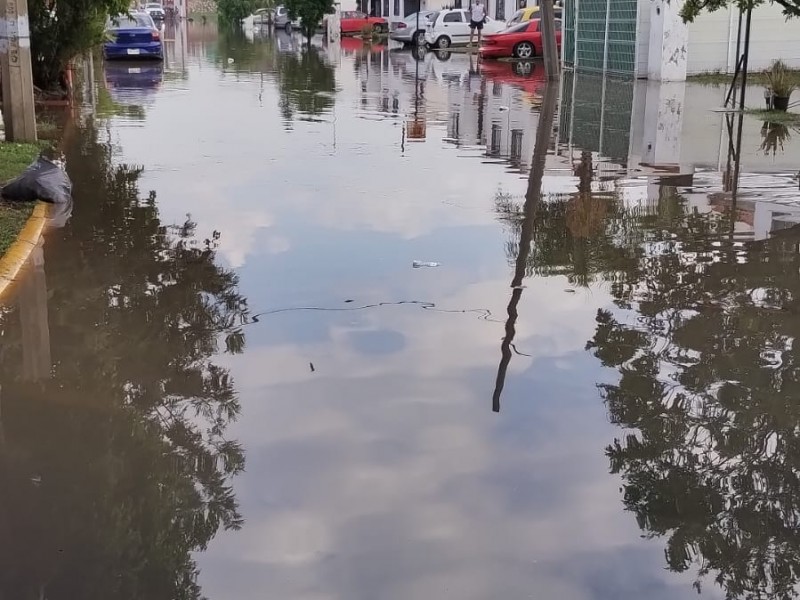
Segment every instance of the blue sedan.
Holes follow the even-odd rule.
[[[160,32],[150,16],[145,13],[134,13],[129,15],[121,15],[110,19],[106,28],[107,40],[104,45],[104,55],[106,59],[118,59],[147,58],[163,60],[163,48]]]

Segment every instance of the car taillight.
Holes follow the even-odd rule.
[[[495,39],[491,38],[485,38],[481,41],[483,41],[483,45],[496,45],[497,43],[497,41]]]
[[[407,26],[404,22],[400,22],[396,24],[396,29],[402,29],[407,28]]]
[[[154,41],[159,41],[160,39],[160,32],[157,30],[153,30],[151,33],[153,42]]]

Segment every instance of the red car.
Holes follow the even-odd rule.
[[[382,32],[388,31],[388,23],[384,18],[376,17],[369,17],[364,13],[357,11],[343,11],[341,14],[341,34],[356,34],[361,33],[365,26],[370,25],[374,30]]]
[[[483,38],[480,50],[481,56],[487,58],[494,58],[511,57],[529,59],[542,54],[542,37],[540,29],[540,18],[515,25],[505,31],[495,34],[487,34]],[[561,45],[562,29],[560,20],[556,20],[556,42],[559,49]]]

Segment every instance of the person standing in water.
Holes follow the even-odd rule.
[[[482,31],[486,17],[486,12],[481,0],[474,0],[474,2],[471,6],[470,13],[470,36],[469,45],[472,46],[473,42],[473,38],[476,28],[477,30],[477,42],[480,47]]]

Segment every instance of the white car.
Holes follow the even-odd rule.
[[[287,7],[280,5],[275,8],[274,19],[274,24],[275,28],[283,28],[289,30],[292,28],[299,28],[301,23],[297,20],[294,21],[290,20]]]
[[[436,48],[447,48],[452,45],[467,44],[470,38],[470,21],[468,11],[463,9],[451,9],[440,11],[431,15],[428,20],[425,35],[426,43]],[[483,34],[489,34],[498,33],[506,28],[505,23],[487,16],[483,28]]]
[[[147,12],[154,21],[164,20],[165,16],[165,12],[163,6],[158,3],[148,3],[145,7],[145,12]]]

